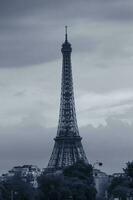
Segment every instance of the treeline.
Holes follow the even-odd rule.
[[[38,186],[37,188],[33,188],[31,184],[29,183],[28,178],[28,176],[26,181],[22,180],[19,174],[11,177],[9,178],[5,181],[1,182],[0,187],[0,200],[87,200],[87,199],[91,200],[95,200],[96,196],[96,190],[94,185],[93,174],[93,170],[92,165],[88,164],[84,164],[81,160],[74,165],[70,167],[68,167],[61,173],[57,174],[52,174],[42,173],[40,177],[38,177]]]
[[[123,174],[122,174],[118,177],[114,177],[112,180],[110,185],[108,189],[108,194],[109,198],[113,197],[114,198],[118,198],[122,200],[126,200],[128,196],[129,197],[133,197],[133,162],[128,162],[126,166],[127,167],[123,169]]]

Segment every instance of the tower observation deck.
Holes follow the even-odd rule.
[[[67,27],[64,28],[66,28],[65,35],[65,41],[62,45],[61,51],[62,53],[63,58],[62,65],[62,72],[61,91],[60,106],[59,119],[57,133],[57,135],[54,140],[55,140],[53,151],[48,164],[47,169],[55,170],[62,169],[68,166],[70,166],[77,162],[78,160],[82,160],[86,163],[88,163],[81,141],[83,139],[80,137],[77,123],[75,107],[74,95],[73,84],[72,72],[71,59],[71,55],[72,49],[71,45],[68,41]]]

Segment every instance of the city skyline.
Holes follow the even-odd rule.
[[[0,102],[1,111],[0,114],[0,154],[1,166],[0,171],[7,170],[18,164],[37,164],[42,167],[47,166],[48,159],[53,146],[53,138],[56,134],[57,124],[58,120],[60,89],[61,63],[60,46],[64,39],[64,27],[67,23],[69,27],[69,39],[73,46],[73,53],[72,62],[74,77],[75,98],[77,114],[78,124],[80,128],[80,134],[83,139],[83,144],[89,161],[92,163],[98,160],[102,161],[104,164],[103,170],[109,173],[121,170],[126,162],[132,160],[133,142],[133,81],[132,77],[133,71],[133,37],[132,39],[133,3],[129,0],[118,0],[112,1],[96,0],[82,1],[78,0],[76,5],[74,1],[57,1],[56,5],[51,1],[37,1],[33,0],[23,1],[7,1],[1,1],[0,12],[0,91],[1,95]]]

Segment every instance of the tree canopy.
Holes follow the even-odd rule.
[[[111,183],[108,189],[109,196],[118,197],[119,197],[124,200],[127,196],[128,195],[132,195],[133,197],[133,160],[132,162],[128,162],[125,169],[123,169],[124,173],[124,174],[118,177],[114,177],[111,182]]]
[[[30,200],[31,198],[34,199],[34,190],[32,186],[27,182],[23,180],[22,179],[19,175],[13,175],[15,176],[8,177],[6,181],[1,182],[1,188],[0,186],[1,191],[1,195],[4,200],[8,200],[12,199],[17,200]]]
[[[92,166],[81,161],[80,161],[71,166],[66,168],[61,172],[63,173],[58,175],[56,174],[45,174],[45,173],[40,176],[38,180],[39,188],[39,189],[43,194],[43,199],[50,200],[60,200],[64,199],[83,200],[87,200],[87,199],[91,200],[95,200],[96,195],[96,191],[94,185],[93,179]]]
[[[133,181],[133,160],[132,162],[128,162],[126,167],[127,168],[123,169],[126,175],[129,176]]]

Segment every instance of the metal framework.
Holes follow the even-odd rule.
[[[62,71],[61,95],[60,104],[60,110],[58,128],[54,146],[53,151],[48,164],[47,169],[55,170],[59,169],[63,169],[65,167],[72,165],[79,160],[83,160],[84,162],[88,163],[81,141],[82,138],[80,137],[77,122],[75,108],[74,96],[73,85],[72,71],[71,62],[71,54],[72,50],[71,45],[68,41],[67,36],[67,28],[66,26],[65,41],[64,43],[63,43],[61,51],[63,56]]]

